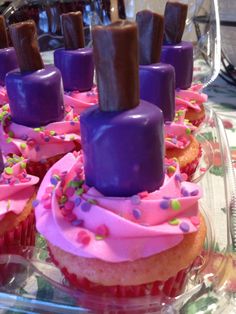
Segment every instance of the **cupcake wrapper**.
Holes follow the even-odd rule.
[[[17,247],[24,246],[33,246],[35,243],[35,231],[36,233],[35,224],[35,218],[34,213],[31,213],[25,220],[21,222],[18,226],[11,230],[4,233],[4,235],[0,237],[0,254],[11,254],[9,253],[16,254],[17,248]]]
[[[104,286],[90,282],[87,278],[79,278],[74,274],[70,273],[68,269],[64,267],[60,267],[60,265],[50,251],[51,258],[54,263],[61,271],[70,284],[77,289],[84,290],[88,292],[93,292],[100,295],[116,297],[138,297],[150,295],[155,296],[160,296],[175,297],[181,294],[184,290],[187,280],[187,276],[191,269],[192,265],[185,269],[180,271],[174,276],[165,281],[157,281],[150,283],[134,286]]]
[[[51,157],[47,159],[42,162],[39,161],[39,162],[30,161],[30,159],[27,163],[27,173],[39,177],[40,181],[42,180],[47,172],[52,166],[54,164],[64,156],[66,154],[58,154],[57,156]],[[79,151],[81,147],[76,141],[75,144],[75,148],[72,150]]]
[[[193,175],[196,170],[197,167],[199,163],[200,159],[202,155],[202,150],[200,147],[199,151],[198,156],[193,160],[189,163],[185,165],[186,166],[180,168],[181,173],[185,173],[188,177],[188,180],[190,180],[192,175]]]
[[[199,127],[201,123],[202,123],[205,118],[206,117],[202,117],[202,118],[195,120],[190,120],[190,121],[195,127]]]

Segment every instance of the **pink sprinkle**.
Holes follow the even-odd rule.
[[[192,224],[196,226],[200,224],[200,220],[198,216],[192,216],[190,219],[192,223]]]
[[[23,183],[28,182],[30,180],[27,178],[22,178],[20,181]]]
[[[68,187],[65,192],[66,196],[68,197],[72,197],[75,191],[76,190],[72,187]]]
[[[89,235],[86,231],[82,230],[83,231],[78,232],[77,238],[78,242],[79,242],[84,245],[88,245],[91,239]]]
[[[144,198],[148,196],[150,194],[146,191],[144,191],[137,194],[142,198]]]
[[[76,215],[75,214],[70,212],[69,214],[67,211],[66,215],[64,211],[64,214],[65,215],[63,215],[67,221],[71,222],[77,219]]]
[[[45,201],[49,199],[50,199],[50,194],[49,193],[45,193],[42,197],[42,200]]]
[[[186,181],[188,179],[188,175],[185,173],[180,174],[182,175],[182,181]]]
[[[74,206],[74,202],[70,201],[67,201],[64,206],[64,207],[66,211],[70,211],[73,210]]]
[[[44,208],[47,209],[51,209],[51,200],[47,200],[44,204]]]
[[[54,186],[49,186],[45,189],[46,193],[52,193],[52,192],[54,188]]]
[[[96,230],[96,234],[103,237],[107,237],[109,234],[109,230],[107,226],[103,224],[99,226],[98,226]]]
[[[206,168],[202,167],[200,169],[201,172],[206,172]]]
[[[62,189],[58,188],[56,190],[56,195],[57,197],[61,197],[63,193]]]

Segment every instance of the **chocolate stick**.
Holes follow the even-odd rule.
[[[38,70],[44,68],[44,65],[40,53],[38,45],[37,36],[36,26],[34,20],[27,20],[29,21],[22,22],[15,24],[10,25],[9,30],[10,28],[10,33],[13,45],[16,51],[18,62],[21,72],[30,72]]]
[[[165,18],[164,22],[165,26],[164,35],[164,42],[174,44],[181,42],[183,34],[185,28],[185,24],[187,16],[188,6],[184,4],[177,2],[167,2],[165,9],[164,18]]]
[[[65,49],[68,50],[75,50],[80,48],[84,48],[85,44],[84,35],[83,22],[83,18],[82,14],[79,10],[78,12],[72,12],[64,14],[61,15],[61,21],[63,32]]]
[[[139,84],[138,61],[138,51],[137,28],[136,23],[120,20],[118,21],[106,26],[95,26],[92,31],[94,59],[97,77],[99,96],[99,106],[102,111],[116,111],[127,110],[136,107],[139,103]]]
[[[163,40],[164,24],[164,20],[163,16],[148,10],[144,10],[136,13],[136,21],[138,26],[139,46],[139,64],[146,65],[160,62],[161,49]]]
[[[9,47],[9,43],[8,36],[6,28],[6,25],[5,21],[4,16],[0,16],[0,49],[1,49]]]

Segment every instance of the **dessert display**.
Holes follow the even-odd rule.
[[[164,45],[162,46],[161,61],[170,64],[175,68],[176,80],[176,100],[177,106],[181,109],[186,109],[186,119],[196,126],[199,126],[205,116],[203,102],[207,99],[205,94],[201,94],[202,87],[199,85],[191,87],[193,74],[193,46],[191,42],[182,41],[182,38],[185,26],[187,15],[188,6],[184,4],[176,2],[167,2],[164,15]],[[196,104],[196,106],[192,106],[188,103]],[[189,94],[185,92],[189,90]]]
[[[54,51],[54,65],[61,71],[65,92],[64,98],[65,100],[65,104],[73,107],[76,113],[78,114],[86,108],[97,103],[97,90],[93,83],[94,71],[93,52],[92,48],[85,48],[83,24],[83,17],[81,12],[72,12],[61,15],[61,21],[63,32],[65,48],[61,48]]]
[[[158,63],[160,54],[164,30],[164,24],[163,17],[148,10],[137,12],[136,19],[139,32],[139,60],[141,65],[139,69],[140,85],[140,97],[145,100],[150,101],[161,109],[163,113],[165,124],[165,153],[167,158],[177,158],[180,166],[180,171],[187,174],[189,179],[197,168],[201,154],[201,146],[192,134],[195,128],[192,124],[186,121],[186,109],[179,109],[176,113],[175,108],[175,71],[173,66],[162,63]],[[186,91],[190,94],[189,90]]]
[[[9,43],[8,36],[6,28],[5,20],[3,16],[0,16],[0,106],[7,103],[8,102],[8,98],[5,86],[5,77],[8,72],[18,67],[16,55],[15,51],[13,47],[9,47]]]
[[[17,154],[27,159],[27,169],[28,173],[34,174],[42,178],[46,172],[54,162],[61,158],[67,152],[80,149],[80,130],[78,118],[70,107],[64,108],[62,81],[60,71],[54,66],[44,66],[38,49],[35,25],[33,21],[27,21],[16,24],[10,25],[10,30],[12,41],[16,51],[20,68],[8,73],[6,77],[6,86],[9,98],[9,105],[4,105],[0,110],[0,147],[5,155]]]
[[[85,110],[80,116],[83,153],[69,153],[51,167],[41,184],[37,195],[36,218],[37,230],[46,238],[52,258],[72,285],[78,288],[118,297],[136,297],[146,295],[163,295],[174,297],[183,291],[187,274],[190,270],[197,256],[201,253],[206,233],[204,220],[199,212],[198,202],[202,195],[202,191],[196,184],[184,181],[179,171],[178,163],[174,160],[164,160],[164,137],[162,112],[157,106],[139,99],[138,46],[136,24],[126,21],[118,21],[107,26],[97,26],[93,28],[93,36],[94,58],[97,75],[99,104]]]
[[[26,162],[23,157],[19,157],[15,155],[11,157],[3,158],[0,150],[0,253],[7,253],[12,245],[34,245],[36,229],[35,228],[35,220],[33,206],[36,194],[36,187],[39,180],[37,177],[27,174],[26,169]]]

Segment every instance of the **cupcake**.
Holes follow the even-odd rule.
[[[5,20],[3,16],[0,16],[0,106],[5,104],[8,102],[8,98],[5,86],[5,77],[8,72],[18,67],[16,55],[15,51],[13,47],[9,47],[9,43],[8,38],[6,27]]]
[[[203,104],[207,99],[205,95],[201,93],[201,88],[198,86],[192,85],[193,69],[193,47],[192,42],[182,41],[182,36],[184,31],[187,14],[188,6],[184,4],[176,2],[167,2],[164,15],[165,20],[164,33],[164,44],[162,47],[161,60],[162,62],[171,64],[175,69],[176,79],[176,101],[177,109],[187,109],[186,117],[190,122],[198,127],[205,117],[205,112]],[[196,104],[199,100],[198,106],[189,106],[188,103]],[[184,101],[179,101],[183,99]]]
[[[6,86],[9,98],[9,104],[1,108],[0,115],[1,119],[0,130],[0,146],[4,154],[8,155],[15,154],[20,155],[27,159],[27,169],[28,173],[36,175],[41,178],[55,161],[59,160],[64,154],[71,151],[80,149],[80,130],[78,118],[71,107],[64,108],[62,81],[60,71],[55,67],[50,65],[44,66],[38,49],[36,31],[35,25],[33,21],[29,21],[10,25],[10,31],[12,39],[18,58],[20,68],[8,73],[6,77]]]
[[[36,187],[39,180],[38,178],[27,174],[26,169],[26,161],[21,157],[15,155],[12,157],[8,157],[4,159],[5,163],[3,162],[2,155],[0,159],[0,238],[0,253],[5,253],[10,252],[10,247],[18,245],[23,246],[34,245],[35,237],[35,220],[33,206],[36,195]]]
[[[190,180],[197,167],[201,153],[201,149],[200,145],[193,134],[195,127],[186,120],[187,109],[182,109],[175,112],[175,71],[173,66],[159,62],[161,52],[161,48],[164,31],[164,21],[162,16],[147,10],[137,12],[136,19],[139,32],[139,61],[140,65],[139,69],[140,85],[140,98],[153,103],[161,109],[163,113],[165,125],[165,154],[167,158],[178,158],[181,173],[186,173]]]
[[[74,12],[66,13],[61,15],[61,21],[65,48],[56,49],[54,52],[54,61],[55,65],[61,72],[65,91],[64,98],[66,107],[68,105],[74,109],[75,113],[80,114],[85,109],[98,102],[97,89],[93,84],[94,70],[93,53],[92,48],[85,48],[84,32],[83,25],[83,18],[82,13],[78,11],[79,12]]]
[[[203,247],[206,230],[205,224],[199,212],[198,201],[202,195],[201,189],[196,184],[183,181],[177,162],[164,160],[164,137],[162,112],[157,106],[139,99],[137,27],[135,23],[124,21],[118,21],[110,25],[93,27],[94,57],[98,80],[99,104],[84,111],[81,115],[81,129],[83,156],[79,153],[66,155],[49,170],[41,184],[37,196],[36,218],[37,230],[46,238],[53,261],[61,270],[72,286],[101,294],[122,297],[135,297],[145,295],[158,295],[175,296],[183,291],[186,280],[186,276]],[[107,40],[112,40],[113,46],[109,46]],[[108,77],[111,84],[104,84]],[[115,97],[110,97],[111,91]]]

